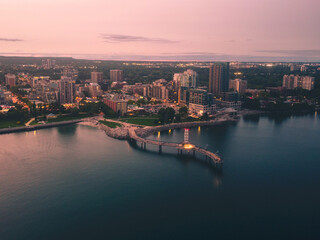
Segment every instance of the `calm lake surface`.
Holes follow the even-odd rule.
[[[93,128],[75,125],[29,132],[0,135],[0,239],[149,239],[320,239],[320,117],[316,115],[285,118],[255,117],[247,117],[238,123],[209,127],[195,128],[190,130],[190,140],[194,143],[219,153],[225,160],[222,172],[188,156],[178,158],[175,150],[165,148],[160,156],[156,147],[147,146],[148,152],[130,145],[127,141],[121,141],[109,138],[104,132]],[[149,138],[177,142],[183,141],[183,129],[154,135]]]

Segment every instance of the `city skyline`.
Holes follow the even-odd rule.
[[[320,235],[318,225],[320,221],[319,194],[320,178],[320,32],[318,31],[320,0],[56,0],[1,0],[0,11],[0,221],[0,240],[5,239],[78,239],[144,240],[245,239],[273,240],[294,239],[318,239]]]
[[[0,12],[0,24],[2,31],[0,35],[0,55],[15,56],[46,56],[51,57],[68,56],[77,58],[111,60],[158,60],[239,61],[319,61],[320,57],[320,33],[316,30],[320,17],[316,10],[320,7],[319,1],[314,0],[302,1],[298,0],[266,1],[240,0],[242,1],[200,0],[196,5],[193,1],[169,0],[149,2],[145,0],[128,1],[124,0],[120,1],[84,0],[80,1],[70,0],[66,1],[56,0],[41,1],[37,0],[24,1],[14,0],[3,0]]]

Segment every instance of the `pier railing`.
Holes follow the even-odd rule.
[[[196,152],[197,152],[205,156],[207,160],[211,160],[214,164],[221,164],[223,163],[223,159],[221,157],[214,153],[203,148],[197,146],[191,143],[177,143],[158,141],[143,138],[137,135],[136,131],[137,127],[130,127],[128,130],[130,139],[140,143],[142,148],[146,149],[146,144],[150,144],[159,146],[159,152],[162,152],[162,146],[172,147],[177,149],[178,150],[178,154],[182,154],[184,150],[186,152],[192,152],[194,156]]]

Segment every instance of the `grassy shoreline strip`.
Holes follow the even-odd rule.
[[[134,124],[146,126],[156,126],[161,125],[160,123],[156,123],[157,119],[155,118],[128,118],[126,119],[120,119],[120,121],[125,122],[130,124]]]
[[[0,129],[10,128],[17,127],[23,127],[24,125],[24,123],[16,123],[19,121],[13,120],[11,121],[0,121]]]
[[[108,121],[104,120],[100,120],[99,123],[106,125],[108,127],[112,128],[121,127],[122,125],[118,123]]]

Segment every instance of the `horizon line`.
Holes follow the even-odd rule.
[[[71,56],[74,55],[90,55],[94,56],[98,54],[55,54],[60,56],[53,56],[50,54],[28,53],[17,54],[9,53],[0,54],[0,57],[13,57],[28,58],[26,57],[33,58],[69,58],[77,60],[98,61],[115,61],[119,62],[123,61],[136,62],[204,62],[202,63],[209,62],[228,62],[251,63],[320,63],[320,59],[318,60],[274,60],[270,59],[262,60],[257,60],[265,57],[258,57],[251,56],[258,59],[256,60],[232,60],[221,59],[217,60],[211,59],[213,60],[205,59],[148,59],[148,56],[145,55],[146,59],[123,58],[119,57],[113,58],[107,58],[103,59],[99,58],[90,58]],[[264,56],[267,58],[280,58],[278,57],[270,57]],[[156,56],[149,56],[151,58]],[[38,55],[40,56],[33,56]]]

